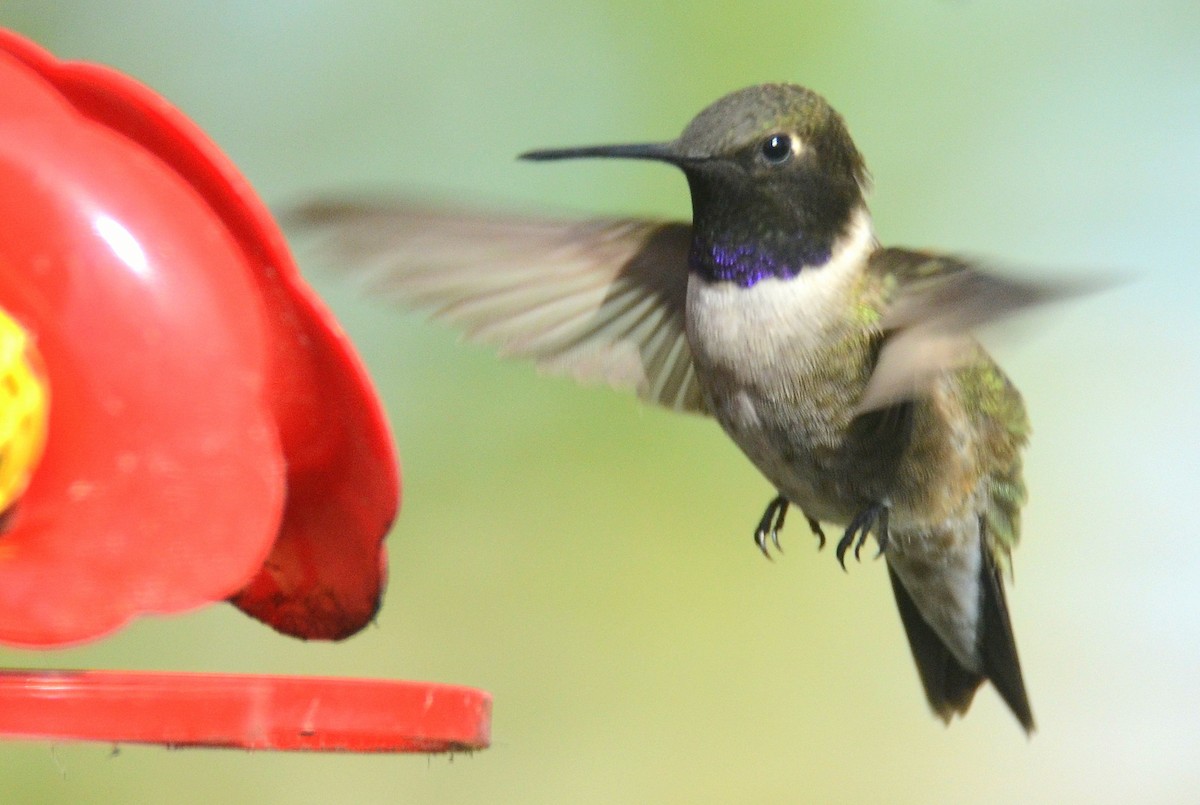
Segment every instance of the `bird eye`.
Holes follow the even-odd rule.
[[[771,165],[780,165],[788,161],[794,154],[793,140],[788,134],[777,133],[769,136],[762,142],[761,152],[764,159]]]

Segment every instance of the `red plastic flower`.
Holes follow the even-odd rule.
[[[62,62],[18,36],[0,30],[0,308],[23,328],[40,359],[49,401],[45,449],[24,491],[0,524],[0,643],[46,647],[108,634],[138,614],[179,612],[224,598],[281,632],[305,638],[339,639],[362,629],[378,608],[385,568],[382,540],[397,510],[399,478],[389,432],[369,380],[342,331],[299,277],[280,231],[243,177],[197,127],[153,92],[115,71],[94,65]]]

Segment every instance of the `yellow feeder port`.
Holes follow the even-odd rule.
[[[6,511],[25,491],[44,447],[47,428],[49,397],[40,356],[28,332],[10,316],[0,309],[0,512]]]

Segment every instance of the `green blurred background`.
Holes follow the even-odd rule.
[[[0,800],[7,802],[504,802],[537,803],[680,802],[1187,802],[1200,800],[1200,543],[1196,531],[1199,341],[1195,324],[1200,240],[1200,3],[1034,2],[645,3],[515,2],[3,2],[0,20],[63,57],[109,63],[155,88],[207,129],[271,204],[326,190],[397,190],[533,210],[687,216],[686,185],[670,168],[638,164],[523,165],[512,157],[530,147],[673,137],[704,104],[737,87],[766,80],[799,81],[824,93],[846,118],[876,178],[872,206],[883,242],[992,256],[1016,266],[1118,271],[1136,279],[1121,289],[1034,316],[994,348],[1025,393],[1036,430],[1026,465],[1031,493],[1010,601],[1039,731],[1027,741],[990,687],[981,691],[969,716],[946,729],[927,712],[881,563],[865,562],[844,575],[798,521],[784,532],[786,555],[766,563],[749,535],[772,491],[711,422],[642,408],[630,397],[541,377],[422,320],[365,302],[330,278],[312,277],[363,351],[390,411],[406,474],[404,511],[390,538],[391,584],[377,626],[339,646],[293,643],[222,605],[174,619],[146,619],[97,644],[51,654],[0,650],[0,665],[342,674],[480,685],[496,696],[492,749],[454,758],[295,755],[60,744],[0,744]]]

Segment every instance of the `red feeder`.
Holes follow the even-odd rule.
[[[341,639],[359,631],[378,610],[387,567],[382,541],[399,505],[398,466],[384,414],[362,365],[336,322],[300,278],[281,233],[247,182],[194,124],[150,90],[112,69],[58,60],[26,40],[0,29],[0,512],[0,643],[31,647],[63,646],[104,636],[139,615],[181,612],[224,599],[284,634],[307,639]],[[486,693],[455,687],[381,681],[78,672],[0,673],[0,735],[300,749],[427,751],[487,746],[490,699]]]
[[[0,733],[11,738],[70,740],[283,750],[332,750],[366,752],[448,752],[485,748],[489,743],[490,695],[472,688],[398,681],[264,676],[82,672],[59,671],[34,673],[0,672]]]

